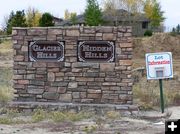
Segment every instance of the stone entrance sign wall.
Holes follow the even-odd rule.
[[[132,46],[131,27],[100,27],[63,27],[41,28],[13,28],[14,67],[14,77],[15,101],[20,102],[57,102],[80,103],[93,103],[100,104],[104,103],[111,104],[132,104],[132,81],[131,77],[132,55]],[[83,51],[79,60],[78,57],[78,49]],[[84,48],[78,48],[82,46],[84,41]],[[96,44],[98,45],[92,45],[92,49],[90,44]],[[106,58],[101,60],[97,58]],[[99,45],[96,41],[100,41]],[[104,42],[104,47],[101,46]],[[84,61],[81,60],[85,57]]]

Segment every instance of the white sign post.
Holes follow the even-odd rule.
[[[153,79],[159,79],[172,78],[173,76],[173,71],[172,60],[172,56],[171,52],[163,52],[159,53],[150,53],[146,54],[146,62],[147,78],[148,80]]]
[[[162,113],[164,113],[164,105],[163,92],[162,79],[169,78],[173,78],[173,72],[172,57],[172,53],[170,52],[162,52],[160,53],[147,53],[146,56],[146,62],[147,78],[148,80],[157,79],[159,79],[160,91],[161,105]]]

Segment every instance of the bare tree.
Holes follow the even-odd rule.
[[[2,26],[2,30],[5,31],[6,31],[7,26],[9,17],[8,16],[4,16],[4,19],[1,25]]]
[[[116,22],[117,20],[118,15],[124,16],[125,19],[130,21],[128,22],[131,24],[136,22],[137,18],[143,11],[144,4],[145,0],[105,0],[104,3],[104,12],[109,14],[116,18]],[[121,11],[125,10],[123,11],[125,12],[119,13],[118,13],[121,8]]]
[[[28,22],[26,22],[29,27],[34,27],[39,26],[39,21],[42,15],[39,11],[38,9],[32,7],[28,7],[28,9],[26,11],[26,21]]]

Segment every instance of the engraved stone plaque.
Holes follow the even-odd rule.
[[[90,62],[88,61],[93,62],[114,62],[115,60],[115,42],[113,41],[78,41],[78,61],[81,62]]]
[[[65,42],[63,41],[31,41],[33,42],[29,42],[29,60],[32,61],[55,61],[59,62],[60,61],[64,61],[64,46]]]

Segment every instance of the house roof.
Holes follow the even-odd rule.
[[[108,22],[109,21],[133,21],[135,20],[139,22],[145,21],[147,22],[151,21],[147,18],[146,18],[144,14],[134,15],[123,9],[119,9],[119,11],[118,9],[115,16],[113,16],[110,14],[104,12],[103,15],[103,20]],[[84,14],[81,14],[76,17],[77,18],[77,22],[78,24],[81,23],[85,23]],[[64,20],[57,25],[60,26],[72,25],[72,22],[69,20]]]
[[[62,18],[54,17],[53,15],[53,20],[59,21],[63,21],[63,19]]]

